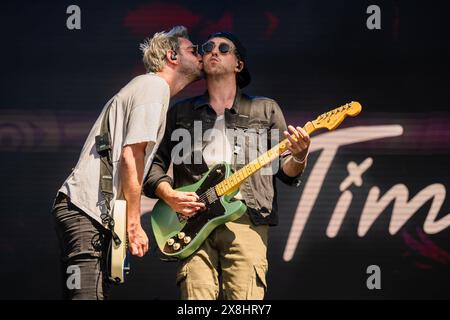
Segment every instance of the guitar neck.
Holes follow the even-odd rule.
[[[240,169],[230,176],[215,186],[215,190],[218,196],[221,196],[232,192],[236,190],[241,185],[243,181],[258,171],[265,166],[271,163],[276,159],[283,153],[288,149],[289,140],[286,138],[278,144]],[[318,129],[312,122],[307,122],[303,128],[309,135]],[[295,136],[291,135],[295,142],[296,140]]]

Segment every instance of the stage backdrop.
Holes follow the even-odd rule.
[[[271,97],[279,103],[289,124],[301,125],[325,111],[351,101],[359,101],[364,109],[358,117],[349,119],[335,132],[320,131],[313,135],[309,164],[298,189],[278,184],[279,225],[270,229],[269,248],[268,299],[347,299],[450,298],[449,197],[450,113],[449,48],[446,11],[438,5],[400,1],[378,2],[381,29],[369,29],[373,18],[367,1],[309,1],[206,2],[174,0],[170,2],[132,1],[117,3],[92,1],[26,2],[3,4],[1,18],[2,59],[0,118],[0,172],[2,179],[0,198],[0,240],[2,287],[0,299],[58,299],[60,295],[58,247],[50,210],[55,193],[76,163],[85,138],[104,104],[133,77],[143,73],[139,43],[155,32],[181,24],[189,28],[193,42],[202,43],[210,32],[225,30],[236,32],[249,51],[248,65],[254,81],[244,90],[249,94]],[[177,299],[178,293],[175,284],[176,263],[162,262],[152,238],[151,249],[145,258],[131,258],[132,272],[126,285],[113,289],[112,299]],[[199,81],[175,97],[174,101],[204,92],[204,81]],[[143,199],[143,218],[145,228],[150,235],[149,215],[154,202]],[[368,289],[367,280],[375,272],[381,275],[381,289]],[[71,14],[80,9],[80,29],[71,29]],[[79,9],[67,10],[74,3]]]

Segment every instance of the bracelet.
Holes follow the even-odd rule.
[[[305,156],[303,160],[300,160],[296,158],[296,157],[292,155],[292,157],[295,162],[300,164],[303,165],[305,164],[307,157],[307,155]]]

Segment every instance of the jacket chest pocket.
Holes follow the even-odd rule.
[[[247,161],[251,161],[265,152],[270,148],[268,144],[270,134],[268,121],[256,120],[250,122],[247,129],[244,130],[245,142],[245,148],[248,155]]]

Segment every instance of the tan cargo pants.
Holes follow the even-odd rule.
[[[219,295],[219,272],[223,282],[221,286],[223,298],[229,300],[263,300],[267,288],[266,281],[266,275],[268,267],[266,255],[267,251],[268,225],[254,226],[251,222],[248,214],[244,214],[241,218],[216,228],[202,245],[193,255],[182,262],[177,274],[176,280],[181,292],[181,299],[201,299],[205,300],[218,299]]]

